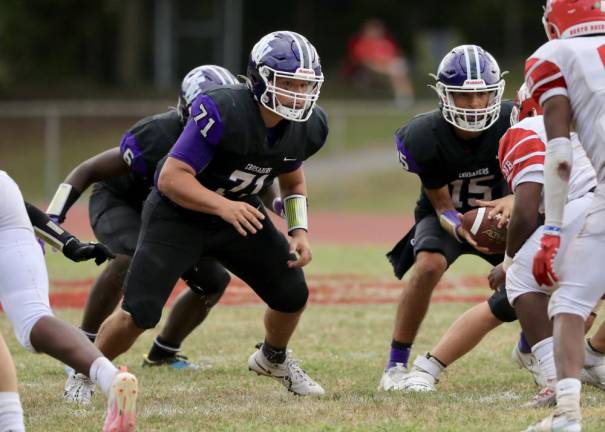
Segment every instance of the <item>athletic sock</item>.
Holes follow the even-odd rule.
[[[160,361],[168,358],[173,357],[180,351],[180,345],[175,346],[174,344],[165,341],[158,336],[154,340],[153,344],[150,350],[148,355],[148,359],[152,361]]]
[[[585,360],[585,366],[590,367],[594,366],[598,363],[602,362],[605,357],[605,354],[602,353],[594,348],[591,343],[589,338],[586,339]]]
[[[532,353],[532,349],[529,345],[527,341],[523,332],[521,332],[519,337],[518,346],[520,352],[526,354]]]
[[[392,340],[389,360],[387,364],[386,369],[394,367],[398,364],[403,364],[404,367],[407,367],[411,350],[412,343],[404,343]]]
[[[535,344],[531,349],[539,364],[541,372],[549,387],[554,388],[556,380],[556,372],[553,349],[553,337],[549,337],[542,340]]]
[[[413,363],[413,367],[418,368],[434,377],[437,382],[441,374],[445,369],[446,365],[445,365],[438,359],[428,352],[425,356],[418,356]]]
[[[79,328],[80,332],[83,334],[93,343],[95,342],[97,335],[97,333],[94,333],[86,331],[81,328]]]
[[[262,345],[261,350],[265,357],[269,362],[277,364],[284,363],[287,357],[287,347],[276,347],[272,345],[265,340]]]
[[[566,379],[559,380],[556,385],[557,409],[558,413],[565,413],[570,417],[574,417],[576,418],[580,416],[580,403],[581,381],[574,378],[564,378]]]
[[[91,364],[89,376],[92,381],[98,384],[105,395],[108,396],[111,385],[118,371],[118,369],[112,364],[110,360],[103,356],[100,356]]]
[[[22,407],[18,393],[14,392],[0,392],[0,430],[4,431],[19,432],[23,432],[25,431]]]

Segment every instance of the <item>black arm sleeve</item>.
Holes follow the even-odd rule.
[[[54,222],[41,210],[26,201],[25,202],[25,206],[30,220],[37,236],[43,239],[47,243],[59,250],[63,250],[63,248],[70,239],[75,238],[72,234],[62,228]]]

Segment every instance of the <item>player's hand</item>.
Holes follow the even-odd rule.
[[[538,284],[553,287],[559,279],[554,270],[554,260],[559,249],[560,245],[560,235],[543,234],[540,243],[540,248],[534,256],[532,271],[534,277]]]
[[[302,267],[309,263],[312,259],[312,254],[306,231],[302,229],[297,229],[292,232],[289,240],[290,248],[290,253],[296,258],[288,261],[288,268]]]
[[[266,218],[260,210],[245,202],[240,201],[226,200],[225,204],[219,213],[219,216],[224,220],[234,226],[238,233],[245,237],[249,233],[254,234],[263,227],[262,222],[260,222]]]
[[[498,224],[498,228],[502,228],[503,226],[507,225],[511,217],[514,204],[514,196],[513,194],[494,200],[487,201],[485,200],[475,200],[475,204],[481,207],[485,207],[490,208],[488,215],[488,219],[491,219],[495,217],[499,217]]]
[[[460,225],[457,230],[459,237],[463,239],[474,248],[478,251],[484,254],[495,254],[489,248],[485,247],[479,246],[470,233]]]
[[[506,277],[506,273],[503,269],[501,263],[492,268],[488,276],[488,280],[490,288],[495,291],[496,290],[505,283]]]
[[[106,261],[106,260],[115,258],[115,255],[104,245],[100,243],[86,243],[80,242],[77,238],[72,237],[65,244],[62,251],[66,257],[75,262],[86,261],[94,258],[96,264],[99,265]]]

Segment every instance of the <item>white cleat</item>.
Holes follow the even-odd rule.
[[[534,381],[538,386],[542,388],[547,387],[547,383],[542,375],[540,367],[538,362],[533,353],[522,353],[519,349],[517,343],[511,353],[511,360],[520,368],[525,368],[532,374]]]
[[[435,386],[438,381],[429,373],[423,370],[416,367],[413,367],[407,376],[403,384],[402,389],[403,391],[412,393],[427,392],[432,392],[437,390]]]
[[[401,363],[396,363],[396,365],[387,369],[385,369],[381,378],[379,385],[378,390],[390,391],[395,390],[401,390],[404,382],[408,373],[406,367]]]
[[[136,403],[138,395],[138,384],[137,379],[133,374],[129,373],[124,370],[117,373],[112,383],[108,399],[108,403],[106,417],[103,428],[103,432],[133,432],[136,428]]]
[[[249,369],[260,375],[272,377],[278,380],[291,392],[297,395],[304,396],[320,396],[325,394],[325,390],[306,373],[299,365],[297,360],[287,357],[284,363],[273,363],[269,362],[263,353],[261,348],[259,349],[249,357],[248,362]]]
[[[585,366],[581,371],[580,379],[583,383],[591,385],[603,390],[605,390],[605,362],[590,367]]]
[[[581,432],[582,428],[581,423],[581,417],[578,415],[570,415],[565,413],[559,414],[555,413],[541,421],[528,427],[524,432]]]
[[[86,376],[80,373],[73,373],[68,376],[64,389],[64,400],[69,403],[75,403],[85,405],[90,404],[95,390],[95,383]]]

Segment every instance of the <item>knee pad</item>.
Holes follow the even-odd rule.
[[[267,304],[270,308],[279,312],[288,313],[294,313],[303,309],[307,302],[309,293],[307,285],[303,277],[295,283],[289,283],[287,289],[284,289],[284,285],[280,286],[273,290],[267,302]]]
[[[216,302],[220,298],[231,280],[229,273],[221,266],[217,265],[216,268],[206,269],[195,267],[189,270],[182,275],[182,279],[186,282],[190,289],[198,295],[206,298],[215,297],[217,294]]]
[[[496,291],[492,295],[488,300],[488,304],[491,311],[494,316],[499,320],[503,322],[512,322],[517,319],[516,314],[514,309],[511,305],[508,300],[505,286],[503,286]]]
[[[130,314],[136,326],[142,329],[150,329],[155,327],[160,321],[162,312],[163,304],[160,302],[156,301],[151,297],[144,299],[140,299],[127,301],[126,296],[122,303],[122,309],[129,314]]]

